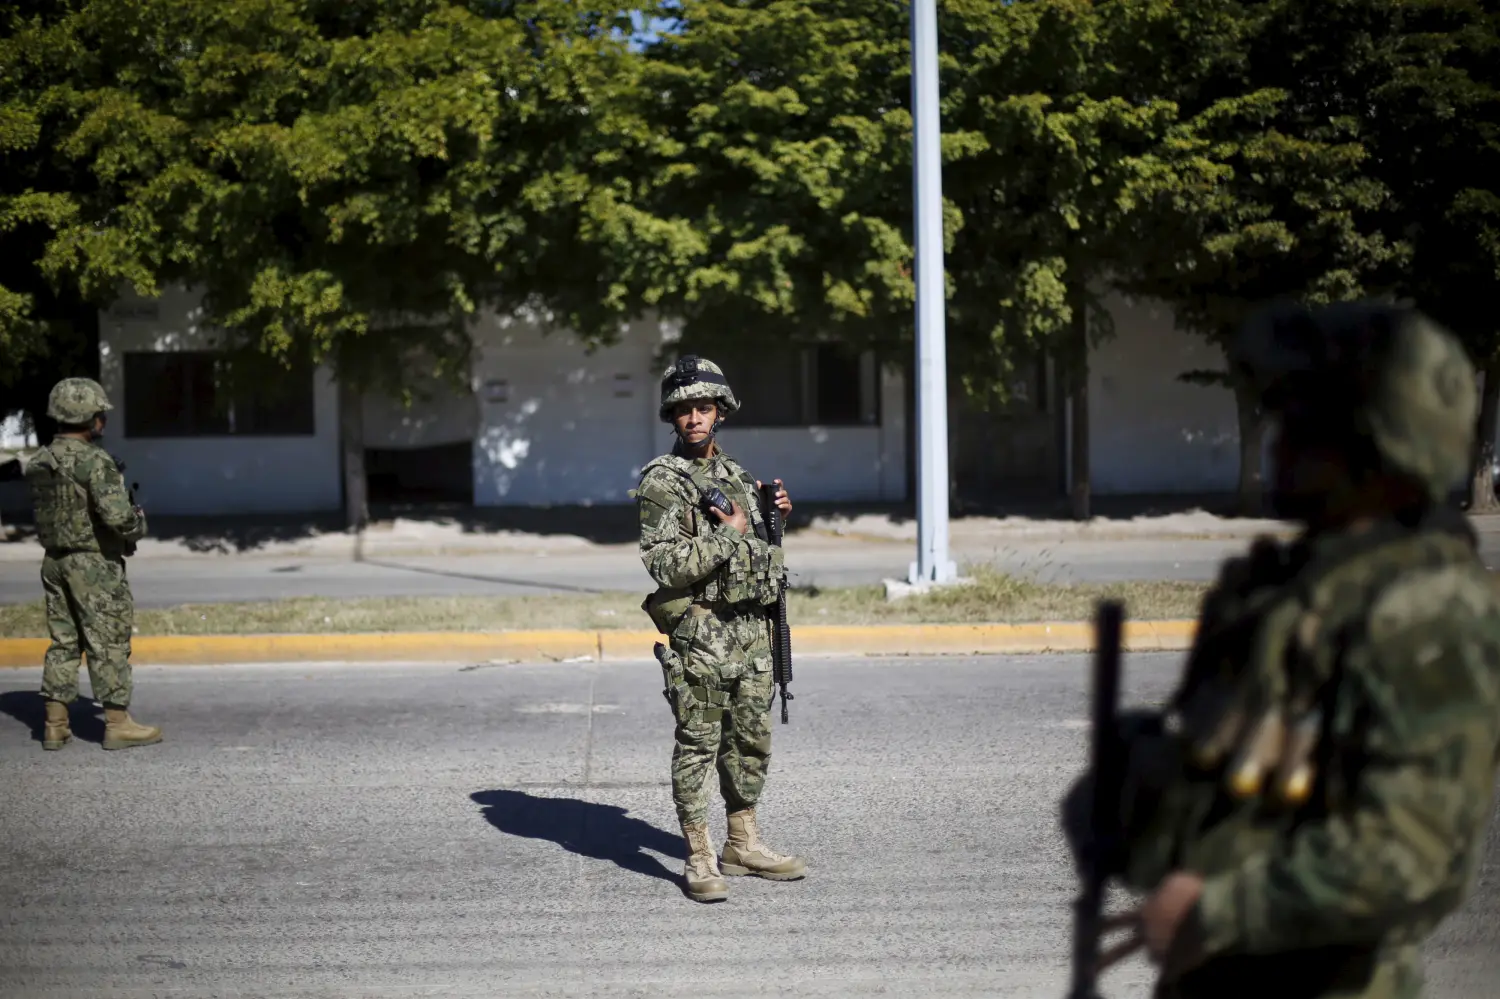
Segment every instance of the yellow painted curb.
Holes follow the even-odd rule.
[[[149,636],[133,639],[131,661],[136,664],[208,664],[248,662],[431,660],[509,659],[535,661],[594,658],[599,654],[597,633],[577,631],[516,631],[504,632],[369,633],[321,635],[257,635]],[[38,666],[49,643],[46,639],[0,639],[0,667]]]
[[[435,661],[510,660],[523,662],[639,659],[652,657],[652,646],[663,637],[648,631],[556,631],[389,633],[314,635],[273,635],[143,636],[132,641],[132,662],[143,665],[321,661]],[[804,626],[792,628],[794,654],[917,655],[1090,651],[1093,640],[1092,624],[1075,622],[963,625]],[[1186,649],[1197,628],[1193,621],[1127,621],[1124,636],[1125,648],[1137,651]],[[38,667],[49,642],[45,639],[0,639],[0,667]]]

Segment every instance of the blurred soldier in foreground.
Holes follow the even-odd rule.
[[[636,494],[640,517],[640,550],[645,567],[660,588],[642,604],[670,645],[656,645],[676,723],[672,769],[673,799],[689,852],[684,873],[688,895],[696,901],[719,901],[728,896],[723,875],[754,875],[774,880],[796,880],[806,875],[803,860],[778,854],[760,840],[755,811],[771,756],[772,653],[767,605],[775,603],[785,576],[781,549],[766,542],[756,493],[760,484],[715,444],[719,425],[739,406],[720,368],[709,361],[687,355],[664,374],[661,385],[660,418],[673,426],[677,439],[672,452],[648,463]],[[729,831],[721,858],[716,858],[708,833],[705,779],[716,763]],[[793,509],[786,491],[778,487],[774,501],[784,515]]]
[[[43,749],[58,750],[72,739],[67,706],[77,697],[80,653],[86,651],[93,696],[104,706],[106,721],[103,749],[115,750],[161,742],[161,730],[135,722],[127,712],[133,694],[130,658],[134,603],[126,575],[125,557],[146,533],[145,513],[132,502],[115,461],[96,441],[103,435],[107,411],[113,408],[100,385],[91,379],[71,378],[59,382],[50,393],[47,414],[59,423],[56,437],[28,459],[25,476],[32,493],[38,539],[45,549],[41,573],[51,645],[45,653],[42,692],[47,704]]]
[[[1092,822],[1086,776],[1066,802],[1063,819],[1076,855],[1149,896],[1139,909],[1109,922],[1137,936],[1104,957],[1105,965],[1143,945],[1160,969],[1156,997],[1203,999],[1407,999],[1421,994],[1421,945],[1466,896],[1482,856],[1500,752],[1500,602],[1465,518],[1444,506],[1451,489],[1468,471],[1477,410],[1476,374],[1453,337],[1416,311],[1348,303],[1324,309],[1276,308],[1247,323],[1229,352],[1235,375],[1254,385],[1277,428],[1273,490],[1278,514],[1307,527],[1290,545],[1261,539],[1246,557],[1228,562],[1206,599],[1184,676],[1162,713],[1128,712],[1118,724],[1124,771],[1119,812]]]

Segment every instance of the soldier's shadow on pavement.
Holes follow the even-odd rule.
[[[568,798],[554,798],[535,796],[520,791],[498,789],[473,793],[470,799],[482,806],[485,819],[501,832],[518,837],[549,840],[569,851],[585,857],[610,861],[628,871],[677,883],[682,879],[654,857],[647,854],[646,850],[681,857],[685,848],[681,839],[642,820],[628,816],[625,808]]]
[[[8,691],[0,695],[0,711],[31,729],[33,741],[42,742],[45,719],[45,702],[40,693],[35,691]],[[104,735],[104,724],[102,709],[86,697],[78,697],[70,707],[70,726],[75,740],[87,742],[102,743]]]

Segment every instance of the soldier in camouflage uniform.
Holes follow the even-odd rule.
[[[111,405],[97,381],[73,377],[57,383],[49,397],[47,415],[60,424],[53,441],[30,457],[24,474],[32,492],[38,539],[45,549],[41,574],[51,645],[45,653],[42,692],[47,704],[43,749],[58,750],[72,739],[67,706],[77,697],[81,652],[86,652],[93,695],[105,708],[106,723],[103,749],[112,750],[161,742],[161,730],[135,722],[127,711],[132,695],[130,656],[133,625],[133,600],[126,574],[125,557],[146,533],[146,516],[131,500],[115,461],[99,444]]]
[[[1137,934],[1106,957],[1107,963],[1142,945],[1161,969],[1155,995],[1164,998],[1407,999],[1421,994],[1421,945],[1469,892],[1482,854],[1500,754],[1500,602],[1465,518],[1445,505],[1452,487],[1468,472],[1477,410],[1475,373],[1456,340],[1417,311],[1347,303],[1314,311],[1277,307],[1246,325],[1229,352],[1232,366],[1259,393],[1266,414],[1278,423],[1273,498],[1281,515],[1307,525],[1291,544],[1259,540],[1246,557],[1228,562],[1206,599],[1183,678],[1162,712],[1129,712],[1120,723],[1126,778],[1113,848],[1103,852],[1089,837],[1087,776],[1066,802],[1064,823],[1074,847],[1148,897],[1141,908],[1111,922]]]
[[[644,565],[659,587],[642,605],[669,643],[656,645],[676,723],[672,770],[673,798],[688,850],[684,876],[690,898],[712,902],[728,897],[723,875],[754,875],[774,880],[796,880],[806,875],[803,860],[778,854],[760,841],[755,812],[771,756],[772,667],[768,605],[774,603],[785,578],[781,549],[767,544],[757,494],[760,484],[716,444],[717,429],[739,406],[721,370],[711,362],[688,355],[665,373],[661,385],[660,418],[673,426],[677,439],[672,451],[646,465],[636,494],[640,518],[640,549]],[[708,834],[705,780],[715,763],[727,812],[728,838],[717,859]],[[728,515],[705,501],[716,489],[732,504]],[[784,514],[791,511],[790,497],[777,479],[776,503]]]

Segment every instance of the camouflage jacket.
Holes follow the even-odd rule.
[[[722,450],[709,459],[689,459],[674,452],[657,458],[645,467],[636,495],[640,518],[640,551],[644,566],[659,588],[644,606],[662,632],[669,635],[692,604],[722,609],[739,604],[762,606],[775,601],[785,577],[782,550],[768,544],[753,477]],[[706,508],[702,490],[714,485],[745,511],[752,529],[744,534],[719,521]]]
[[[1420,945],[1467,896],[1482,853],[1500,759],[1500,601],[1466,522],[1446,511],[1413,528],[1388,522],[1360,532],[1301,539],[1290,547],[1260,541],[1249,558],[1229,562],[1206,600],[1183,681],[1156,722],[1135,720],[1128,748],[1120,873],[1137,890],[1148,891],[1174,869],[1200,873],[1206,884],[1156,992],[1161,997],[1277,996],[1281,999],[1406,999],[1420,994]]]
[[[133,506],[122,476],[111,456],[100,445],[62,436],[38,450],[26,462],[25,477],[32,493],[38,539],[50,555],[86,551],[113,557],[125,555],[146,532],[146,517]]]

